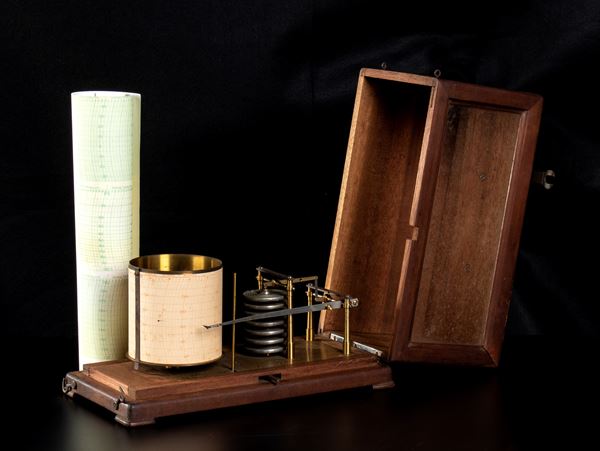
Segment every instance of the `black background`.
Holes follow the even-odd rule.
[[[596,107],[599,103],[595,63],[600,53],[600,3],[594,0],[539,0],[476,2],[398,2],[333,0],[311,1],[180,1],[0,0],[0,108],[0,291],[3,344],[3,404],[9,425],[3,429],[4,441],[17,440],[21,449],[146,449],[399,449],[448,450],[584,448],[597,441],[596,415],[586,413],[600,402],[596,361],[600,318],[597,289],[600,222],[600,157]],[[131,431],[114,424],[111,412],[63,399],[59,389],[61,376],[77,368],[75,270],[70,92],[82,90],[122,90],[142,93],[141,253],[178,252],[201,253],[223,258],[227,277],[237,270],[242,286],[251,284],[256,264],[292,273],[325,275],[359,68],[379,68],[384,61],[389,69],[429,75],[439,68],[444,78],[542,94],[545,102],[535,167],[557,172],[556,186],[549,192],[535,186],[530,189],[503,356],[498,370],[393,365],[396,389],[374,392],[359,390],[226,409],[160,421],[153,427]]]
[[[210,255],[223,259],[227,278],[235,269],[244,283],[250,284],[257,264],[298,275],[313,274],[325,275],[359,68],[378,67],[429,75],[439,68],[444,78],[542,94],[545,104],[535,166],[556,171],[556,185],[550,192],[534,186],[530,190],[508,325],[508,335],[598,336],[600,317],[597,292],[599,243],[600,152],[596,108],[598,103],[596,61],[600,51],[600,6],[599,2],[530,0],[515,2],[447,2],[443,4],[370,1],[113,1],[15,1],[0,2],[1,91],[2,95],[0,194],[0,295],[3,315],[2,334],[14,337],[75,338],[76,332],[75,257],[72,175],[70,92],[82,90],[122,90],[142,93],[141,208],[141,254],[183,252]]]

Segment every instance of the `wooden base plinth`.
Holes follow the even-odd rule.
[[[69,372],[62,387],[68,396],[81,396],[115,413],[115,420],[126,426],[136,426],[150,424],[160,417],[326,392],[366,386],[377,388],[393,386],[390,368],[380,363],[378,358],[370,354],[354,349],[350,356],[344,356],[338,344],[324,340],[316,340],[311,343],[297,338],[294,343],[295,359],[291,365],[285,357],[260,358],[236,355],[236,372],[231,371],[231,353],[227,349],[220,362],[201,368],[152,368],[143,366],[137,371],[131,361],[104,362],[85,365],[83,371]]]

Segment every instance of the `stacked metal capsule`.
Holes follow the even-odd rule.
[[[285,317],[275,317],[246,322],[241,324],[243,327],[243,343],[241,347],[241,351],[246,354],[258,356],[267,356],[281,354],[286,348],[286,338]],[[260,290],[251,290],[243,292],[243,308],[245,316],[285,309],[287,305],[287,295],[285,290],[268,288]]]

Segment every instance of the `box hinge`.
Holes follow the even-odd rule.
[[[373,347],[356,341],[352,341],[351,346],[374,355],[378,357],[382,357],[383,353],[382,351]],[[344,336],[331,332],[329,338],[332,340],[339,343],[344,343]]]

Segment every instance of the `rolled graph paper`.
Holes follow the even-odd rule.
[[[127,329],[128,261],[139,255],[139,173],[141,96],[134,93],[90,91],[71,93],[72,114],[74,190],[77,276],[77,293],[79,360],[80,369],[87,363],[125,358],[127,348]]]

